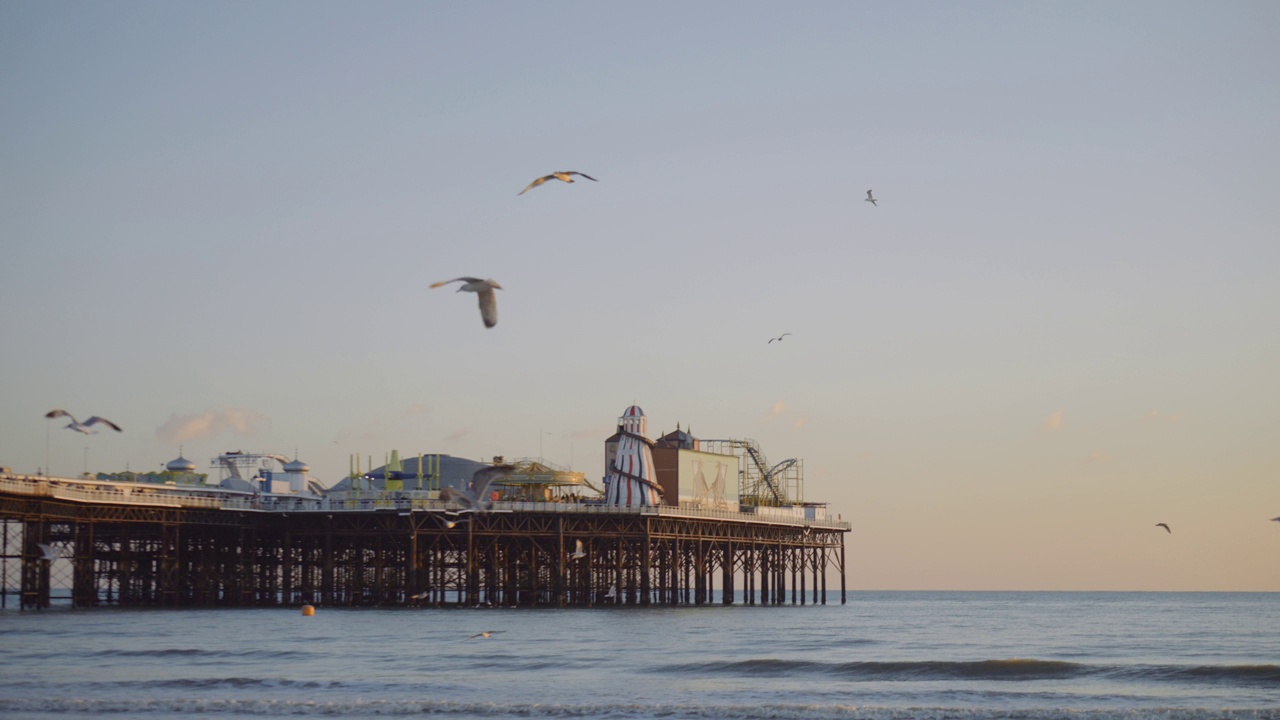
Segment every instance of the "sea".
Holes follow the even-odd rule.
[[[851,592],[844,606],[834,593],[825,605],[560,609],[448,608],[339,609],[319,606],[311,617],[294,607],[251,609],[76,609],[0,610],[0,718],[79,718],[446,718],[453,720],[600,718],[619,720],[738,718],[746,720],[881,719],[1280,718],[1280,593]]]

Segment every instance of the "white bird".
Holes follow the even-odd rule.
[[[789,333],[784,333],[780,336],[775,338],[771,338],[767,344],[771,344],[774,341],[782,341],[784,337],[791,335],[791,333],[787,332]]]
[[[574,171],[557,171],[539,178],[530,183],[525,189],[521,191],[518,195],[522,195],[530,189],[534,188],[550,180],[555,179],[568,183],[575,183],[571,176],[576,175],[598,182],[595,178],[580,172]]]
[[[871,202],[873,205],[878,207],[877,200],[873,197],[872,190],[868,189],[867,192],[867,198],[863,201]]]
[[[584,549],[583,543],[580,539],[575,541],[575,551],[568,556],[572,559],[579,559],[586,556]]]
[[[50,410],[49,413],[45,413],[45,418],[70,418],[70,423],[66,428],[74,430],[79,433],[87,434],[87,437],[98,432],[90,429],[94,425],[101,423],[112,429],[116,432],[123,432],[118,425],[107,419],[94,415],[90,419],[86,420],[82,423],[65,410]]]
[[[456,292],[466,291],[477,293],[480,312],[485,328],[493,328],[497,322],[496,298],[493,292],[494,289],[504,289],[497,282],[491,279],[481,279],[470,277],[462,277],[450,280],[437,282],[430,285],[431,288],[437,288],[453,282],[463,282]]]
[[[440,520],[445,529],[453,529],[461,523],[466,522],[467,518],[452,519],[442,516],[433,516]],[[442,500],[445,494],[442,490],[441,494]],[[452,492],[448,487],[444,490],[449,490]]]
[[[93,416],[89,418],[83,423],[78,422],[71,414],[64,410],[58,409],[54,409],[45,414],[45,418],[67,417],[72,421],[65,427],[87,435],[94,434],[98,431],[90,429],[94,425],[101,423],[106,425],[118,432],[123,431],[120,427],[114,423],[104,418],[97,416]]]
[[[60,556],[59,552],[52,546],[42,543],[37,543],[37,546],[40,548],[42,555],[40,559],[51,562],[58,559]]]
[[[484,632],[477,633],[470,636],[466,639],[483,638],[490,638],[492,635],[500,633],[505,631],[482,631]]]
[[[1170,534],[1171,534],[1171,530],[1169,526],[1165,523],[1158,523],[1154,526],[1158,527],[1162,527]]]
[[[461,490],[447,487],[440,492],[440,500],[445,503],[457,502],[482,513],[488,511],[492,506],[492,501],[487,498],[488,486],[495,480],[510,474],[517,468],[513,465],[496,465],[478,469],[473,475],[469,488]]]

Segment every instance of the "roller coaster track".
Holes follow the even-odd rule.
[[[789,501],[784,491],[779,488],[776,478],[798,462],[798,458],[789,458],[770,467],[766,458],[754,440],[717,439],[701,441],[705,443],[722,443],[739,450],[751,461],[761,480],[768,490],[774,503],[780,505]]]

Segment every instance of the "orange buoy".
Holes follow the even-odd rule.
[[[302,605],[301,611],[303,616],[313,616],[315,613],[315,608],[311,605]]]

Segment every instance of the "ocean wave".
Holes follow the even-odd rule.
[[[1066,661],[1013,658],[1009,659],[973,661],[875,661],[834,663],[802,660],[756,659],[663,665],[651,669],[657,673],[784,677],[796,677],[819,674],[859,681],[916,681],[939,680],[1012,681],[1068,679],[1093,676],[1157,682],[1162,681],[1182,683],[1223,683],[1247,685],[1280,686],[1280,665],[1213,665],[1209,666],[1145,665],[1099,665]]]
[[[675,664],[655,668],[655,672],[686,674],[693,673],[770,676],[796,676],[820,674],[842,677],[855,680],[890,680],[913,681],[947,679],[1003,680],[1065,678],[1077,676],[1085,672],[1086,665],[1071,662],[1022,659],[992,660],[965,662],[943,661],[882,661],[827,663],[814,661],[771,659],[751,659],[738,661]]]
[[[342,688],[344,684],[339,681],[318,681],[294,680],[279,678],[228,677],[224,678],[185,678],[158,680],[147,680],[124,683],[118,683],[140,688],[161,689],[203,690],[229,688],[241,689],[250,688],[281,688],[326,689]]]
[[[1119,675],[1131,679],[1159,681],[1216,683],[1259,685],[1280,687],[1280,665],[1210,665],[1188,666],[1121,666],[1105,671],[1105,674]]]
[[[199,658],[245,660],[261,659],[265,660],[298,659],[309,657],[310,653],[297,651],[283,650],[264,651],[256,650],[242,650],[232,651],[195,648],[162,648],[158,649],[112,649],[95,652],[89,655],[96,657],[145,658]]]
[[[156,699],[152,700],[0,699],[0,715],[20,713],[57,715],[194,716],[320,717],[377,715],[386,717],[433,716],[486,719],[517,718],[610,718],[614,720],[867,720],[983,720],[989,718],[1017,720],[1280,720],[1280,710],[1264,709],[1184,708],[1141,708],[1103,709],[1040,708],[1022,709],[969,707],[876,707],[816,704],[724,705],[600,703],[596,704],[540,704],[460,703],[425,701],[309,701]]]

